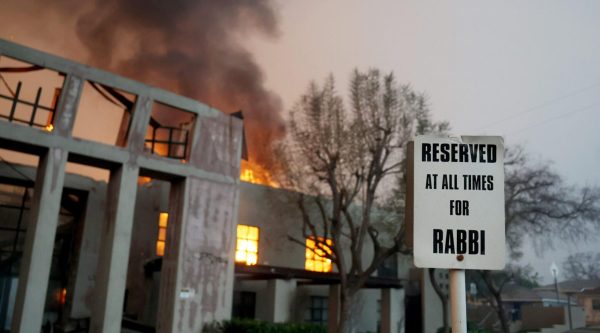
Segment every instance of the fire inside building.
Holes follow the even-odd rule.
[[[339,280],[333,264],[309,238],[304,248],[288,240],[288,236],[303,237],[293,192],[278,188],[267,172],[241,160],[244,149],[243,121],[238,117],[225,114],[196,101],[0,39],[0,251],[0,331],[21,332],[57,331],[70,332],[201,332],[204,324],[234,317],[279,322],[312,322],[334,328],[338,308]],[[422,325],[438,325],[441,315],[432,320],[421,315],[421,304],[435,297],[429,287],[424,294],[418,282],[423,276],[409,281],[410,264],[400,256],[391,258],[368,282],[353,306],[353,325],[357,332],[418,332]]]

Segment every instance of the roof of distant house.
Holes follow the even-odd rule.
[[[535,291],[529,288],[513,283],[507,283],[504,287],[502,291],[502,297],[504,301],[513,302],[517,301],[520,302],[542,302],[542,297]]]
[[[583,291],[600,287],[600,280],[594,279],[595,280],[580,279],[575,280],[571,280],[563,281],[558,283],[558,287],[559,291],[564,292],[583,292]],[[547,290],[555,288],[554,284],[550,284],[539,288]]]

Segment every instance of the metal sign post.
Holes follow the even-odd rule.
[[[449,271],[450,285],[450,294],[451,314],[452,332],[463,333],[467,332],[466,296],[465,279],[465,270],[459,269],[452,269]]]

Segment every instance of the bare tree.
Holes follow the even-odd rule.
[[[550,245],[555,237],[567,241],[586,240],[600,229],[600,191],[596,188],[587,187],[579,188],[565,185],[562,177],[550,169],[547,163],[533,163],[519,146],[508,150],[505,159],[505,200],[506,238],[511,258],[516,259],[522,256],[522,243],[525,236],[529,236],[532,240]],[[514,277],[515,273],[510,271],[498,274],[490,271],[479,272],[489,291],[504,333],[509,333],[508,321],[502,300],[502,290],[507,281]]]
[[[288,127],[288,136],[277,148],[280,165],[283,185],[306,195],[300,195],[298,203],[303,219],[303,237],[314,239],[319,254],[328,258],[335,264],[340,278],[340,309],[337,328],[338,333],[350,331],[351,305],[357,293],[386,258],[400,251],[407,252],[403,245],[404,230],[401,216],[403,208],[381,214],[386,208],[404,206],[397,203],[403,199],[389,200],[396,180],[403,178],[406,144],[416,132],[435,127],[445,128],[445,124],[433,124],[429,118],[428,107],[425,96],[416,93],[407,85],[397,85],[393,74],[383,75],[377,70],[362,72],[355,70],[350,81],[350,108],[345,107],[343,100],[336,90],[333,78],[329,77],[321,87],[314,83],[310,84],[308,90],[293,107]],[[297,239],[290,236],[292,240],[304,246],[304,239]]]
[[[588,279],[593,280],[595,279],[600,280],[600,253],[586,252],[580,252],[568,256],[566,260],[562,264],[565,276],[568,279]]]

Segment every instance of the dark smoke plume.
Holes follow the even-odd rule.
[[[228,113],[243,109],[251,158],[264,163],[269,162],[261,147],[267,147],[272,140],[282,135],[284,130],[279,97],[264,87],[264,76],[250,53],[241,45],[240,40],[255,32],[270,37],[278,37],[278,14],[269,0],[238,1],[230,0],[129,0],[57,1],[9,0],[2,3],[0,13],[0,37],[64,56],[196,99]]]

